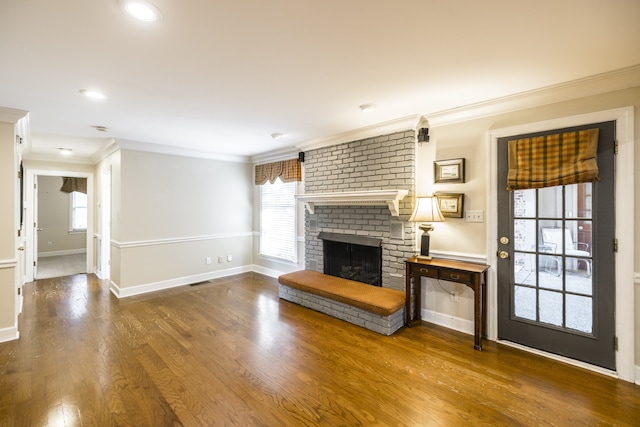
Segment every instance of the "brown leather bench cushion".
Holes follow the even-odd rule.
[[[374,286],[309,270],[302,270],[282,275],[277,280],[282,284],[289,287],[338,301],[383,316],[391,315],[403,307],[405,303],[405,293],[397,290]]]

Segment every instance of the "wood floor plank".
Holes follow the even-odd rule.
[[[389,338],[280,299],[275,279],[250,273],[119,300],[109,292],[109,284],[87,274],[39,281],[25,285],[24,311],[19,318],[20,340],[0,345],[0,426],[195,426],[240,425],[244,426],[389,425],[416,426],[431,425],[552,426],[605,425],[632,426],[640,424],[640,387],[635,385],[490,342],[484,342],[482,352],[473,351],[471,336],[428,324],[400,330]]]

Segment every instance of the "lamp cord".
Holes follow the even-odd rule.
[[[450,291],[446,289],[446,288],[442,286],[440,279],[436,279],[438,284],[442,290],[449,294],[450,296],[454,296],[455,295],[455,291]]]

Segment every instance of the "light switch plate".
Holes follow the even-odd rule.
[[[484,222],[484,212],[481,210],[467,210],[469,211],[465,211],[465,221],[468,222],[475,222],[480,223]]]

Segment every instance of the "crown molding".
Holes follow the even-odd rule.
[[[289,147],[287,148],[281,149],[255,155],[250,158],[252,163],[256,164],[260,164],[278,161],[283,160],[287,160],[293,158],[297,158],[300,149],[293,147]]]
[[[21,119],[28,115],[30,112],[22,110],[4,107],[0,107],[0,122],[10,123],[15,124]]]
[[[115,139],[109,137],[108,143],[91,156],[91,160],[93,164],[97,164],[109,157],[119,149],[118,145],[116,143]]]
[[[28,152],[25,154],[23,154],[23,160],[28,161],[34,161],[50,163],[55,164],[70,164],[89,165],[93,165],[94,163],[91,159],[84,157],[76,157],[70,156],[63,159],[58,156],[47,154]]]
[[[415,129],[421,118],[419,115],[413,115],[373,125],[336,134],[328,137],[318,138],[297,144],[296,147],[303,151],[321,148],[340,144],[389,134],[410,129]]]
[[[440,126],[531,108],[615,91],[640,86],[640,64],[617,70],[563,83],[490,100],[457,108],[423,115],[428,119],[431,126]]]
[[[197,158],[226,161],[240,163],[249,163],[251,159],[247,156],[231,155],[178,147],[132,140],[116,139],[114,144],[123,149],[172,155]]]
[[[633,66],[541,88],[452,109],[424,114],[417,114],[361,128],[340,133],[332,136],[314,139],[296,144],[296,148],[305,151],[378,136],[419,127],[420,121],[426,117],[430,127],[440,126],[536,107],[600,94],[640,86],[640,64]],[[267,158],[273,153],[266,153],[260,156]]]

